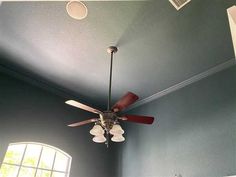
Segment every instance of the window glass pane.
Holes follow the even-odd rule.
[[[24,144],[20,144],[18,145],[11,145],[9,146],[5,155],[4,162],[7,163],[16,164],[20,164],[25,148],[26,145]]]
[[[18,172],[19,167],[11,165],[8,165],[2,164],[0,171],[0,177],[16,177]]]
[[[65,177],[65,173],[53,172],[52,177]]]
[[[54,161],[55,151],[54,149],[47,147],[43,147],[42,155],[40,160],[39,167],[40,168],[48,169],[52,169],[53,161]]]
[[[37,172],[36,177],[50,177],[51,173],[51,171],[41,170],[37,170]]]
[[[20,170],[19,176],[17,177],[34,177],[36,170],[32,168],[26,168],[22,167]]]
[[[68,157],[63,154],[59,152],[57,152],[54,166],[54,170],[66,172],[67,168],[68,161]]]
[[[23,162],[23,165],[36,167],[38,163],[39,158],[42,146],[41,145],[37,145],[29,144],[31,145],[27,145],[26,151]]]
[[[2,165],[0,169],[0,177],[68,177],[68,167],[71,158],[62,153],[56,149],[48,146],[44,146],[40,144],[30,144],[24,143],[22,144],[13,144],[9,146],[7,151]]]

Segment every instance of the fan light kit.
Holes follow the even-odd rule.
[[[121,126],[120,127],[119,121],[128,121],[137,123],[148,124],[152,124],[154,120],[154,117],[145,116],[131,115],[125,115],[121,116],[121,111],[122,111],[138,100],[138,96],[131,92],[126,93],[112,108],[111,105],[111,91],[112,77],[113,55],[118,51],[117,47],[113,46],[110,46],[107,50],[107,52],[111,55],[110,62],[110,67],[109,88],[108,99],[107,110],[105,111],[101,111],[81,103],[73,100],[69,100],[64,103],[99,115],[99,118],[94,118],[79,122],[74,123],[67,126],[74,127],[75,127],[83,125],[90,123],[96,123],[90,131],[90,134],[94,136],[93,141],[97,143],[106,143],[106,144],[108,148],[109,141],[109,137],[112,136],[111,139],[114,142],[121,142],[125,141],[125,139],[123,135],[124,131]]]

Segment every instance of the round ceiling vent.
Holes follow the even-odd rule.
[[[87,7],[82,2],[74,0],[73,0],[69,2],[68,2],[66,6],[67,14],[68,12],[69,16],[75,19],[80,20],[84,19],[87,16],[88,12]]]

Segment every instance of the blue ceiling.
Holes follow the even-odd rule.
[[[106,103],[108,89],[109,71],[109,56],[105,49],[111,45],[118,45],[119,51],[115,56],[112,94],[113,102],[129,90],[139,95],[141,99],[145,98],[219,64],[234,58],[233,50],[226,10],[236,2],[232,0],[223,1],[219,0],[193,0],[184,8],[178,11],[166,0],[137,2],[117,1],[85,2],[89,11],[87,18],[81,21],[76,21],[68,16],[65,9],[66,2],[3,2],[0,8],[0,48],[4,56],[0,62],[2,66],[12,69],[34,80],[71,95],[84,102],[104,107]]]

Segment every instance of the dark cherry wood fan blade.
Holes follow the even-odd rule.
[[[152,124],[154,120],[154,117],[146,116],[130,115],[126,115],[124,116],[118,119],[120,119],[124,121],[128,121],[137,123],[148,124]]]
[[[90,119],[83,121],[78,122],[71,124],[67,125],[70,127],[75,127],[80,126],[91,123],[98,121],[98,119],[96,118],[92,118],[94,119]]]
[[[118,112],[121,111],[129,106],[138,100],[140,98],[137,95],[131,92],[129,92],[125,94],[112,108],[112,109],[114,112]]]
[[[102,112],[98,110],[93,108],[86,105],[73,100],[69,100],[65,102],[65,103],[78,108],[85,110],[89,112],[95,113],[98,114],[104,114]]]

